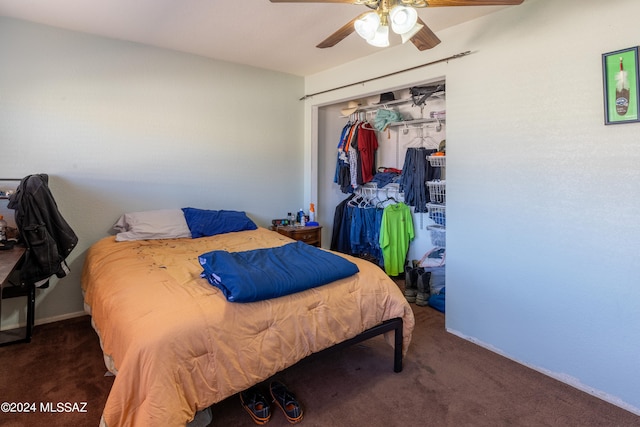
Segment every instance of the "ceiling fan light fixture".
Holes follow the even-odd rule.
[[[402,42],[403,44],[409,41],[423,28],[424,28],[424,25],[417,23],[412,29],[407,32],[401,34]]]
[[[373,38],[366,41],[371,45],[378,47],[389,47],[389,27],[385,25],[381,25],[383,26],[379,26]]]
[[[396,5],[389,11],[389,18],[392,29],[396,34],[403,34],[413,30],[416,26],[418,17],[416,9],[406,6]]]
[[[370,12],[363,15],[363,16],[356,20],[354,24],[355,30],[359,36],[368,41],[374,39],[377,31],[380,27],[380,19],[379,15],[375,12]]]

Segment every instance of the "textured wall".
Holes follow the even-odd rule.
[[[639,44],[636,21],[640,6],[636,1],[601,2],[594,0],[526,0],[525,3],[439,33],[443,43],[431,51],[419,53],[411,45],[388,49],[370,57],[305,79],[308,94],[415,66],[469,50],[470,56],[314,97],[309,105],[328,105],[372,93],[446,76],[447,88],[447,329],[457,334],[635,412],[640,413],[640,369],[637,362],[640,351],[640,288],[638,283],[640,228],[640,155],[639,124],[604,126],[601,54]],[[312,153],[315,141],[311,133],[308,144]]]
[[[83,311],[80,278],[85,251],[94,242],[108,233],[113,224],[123,212],[164,208],[192,207],[245,210],[259,225],[268,226],[272,220],[301,205],[303,196],[302,167],[303,108],[299,101],[303,88],[302,78],[129,43],[74,33],[0,17],[0,177],[21,177],[34,173],[47,173],[51,176],[50,186],[63,214],[79,236],[79,245],[70,256],[72,274],[61,281],[54,280],[52,288],[38,293],[36,315],[38,319],[54,319]],[[24,320],[24,310],[9,300],[3,310],[3,326]]]

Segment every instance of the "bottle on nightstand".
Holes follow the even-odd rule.
[[[313,203],[310,204],[309,215],[309,221],[311,222],[315,222],[315,207]]]

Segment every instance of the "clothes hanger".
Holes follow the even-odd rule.
[[[369,121],[364,121],[363,125],[362,126],[363,129],[371,130],[376,131],[376,130],[371,124]]]
[[[363,196],[358,204],[357,208],[365,208],[369,203],[369,199],[368,201],[367,197]]]
[[[360,202],[362,198],[362,196],[358,194],[359,195],[357,195],[347,202],[347,205],[351,207],[358,207]]]
[[[423,128],[421,127],[417,127],[418,132],[418,136],[415,137],[406,144],[405,143],[405,148],[409,148],[410,147],[414,148],[423,147],[424,145],[424,141],[425,137],[423,134]],[[419,145],[416,145],[416,142],[419,142]]]
[[[378,191],[377,187],[362,187],[362,190],[365,201],[360,207],[364,208],[368,208],[375,207],[375,205],[374,201],[377,197]]]
[[[380,200],[378,197],[378,191],[376,190],[374,197],[370,200],[371,204],[367,207],[372,208],[377,208],[377,206],[380,201]]]
[[[438,149],[439,143],[435,138],[428,133],[424,136],[424,129],[426,129],[430,126],[422,126],[420,127],[414,128],[419,130],[419,135],[417,136],[404,146],[407,148],[423,148]],[[418,141],[420,145],[416,145],[416,141]],[[431,144],[427,144],[428,141]]]
[[[376,208],[385,207],[386,207],[392,204],[396,204],[399,203],[396,198],[389,194],[389,188],[385,188],[385,192],[386,198],[378,203],[376,204]],[[392,201],[393,203],[388,204],[385,206],[384,204],[389,201]]]
[[[423,137],[427,140],[433,143],[432,144],[428,144],[430,145],[424,148],[437,149],[438,149],[439,145],[439,142],[433,137],[430,134]],[[424,145],[424,141],[423,142],[423,147]]]

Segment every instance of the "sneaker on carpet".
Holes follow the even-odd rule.
[[[271,416],[270,406],[267,400],[261,392],[256,387],[252,387],[244,391],[239,394],[242,407],[251,415],[252,419],[256,424],[261,425],[265,424],[270,420]]]
[[[285,385],[276,381],[272,381],[269,388],[274,401],[283,412],[289,423],[294,424],[302,420],[303,416],[303,411],[300,404],[293,393],[290,392]]]

